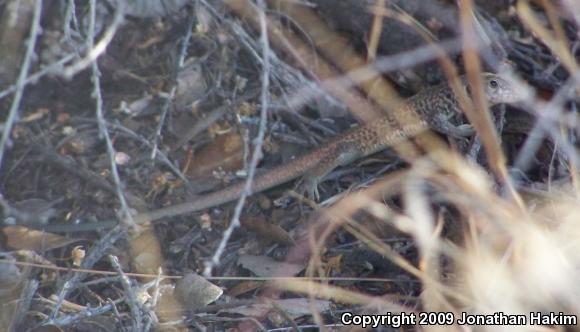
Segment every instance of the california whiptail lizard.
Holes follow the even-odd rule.
[[[416,112],[419,120],[402,126],[395,123],[389,115],[375,121],[352,129],[310,152],[301,156],[286,164],[274,168],[255,178],[252,187],[252,194],[261,192],[297,178],[303,176],[311,194],[316,194],[316,187],[319,180],[335,168],[384,149],[392,144],[414,136],[430,128],[438,132],[455,137],[461,137],[473,134],[471,125],[459,123],[462,115],[459,104],[451,88],[447,82],[424,90],[406,100],[401,107],[403,112]],[[243,181],[217,191],[196,197],[185,202],[151,211],[137,214],[132,218],[138,224],[202,210],[233,201],[239,198],[245,186]],[[522,99],[522,95],[504,79],[495,74],[483,73],[482,77],[485,96],[490,106],[502,103],[513,103]],[[110,227],[117,224],[117,221],[110,220],[90,224],[72,225],[77,231]],[[462,76],[461,81],[468,96],[470,91],[466,78]]]

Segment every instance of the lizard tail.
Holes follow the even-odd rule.
[[[239,198],[244,190],[245,186],[245,180],[218,191],[207,194],[203,194],[185,202],[136,215],[134,219],[137,224],[177,215],[195,212],[230,202]],[[251,188],[251,194],[263,191],[292,180],[303,175],[305,171],[312,168],[319,162],[318,149],[301,156],[285,164],[276,167],[262,174],[255,177]]]

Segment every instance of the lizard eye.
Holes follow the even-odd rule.
[[[497,81],[495,80],[490,80],[489,82],[489,86],[494,89],[496,89],[499,85]]]

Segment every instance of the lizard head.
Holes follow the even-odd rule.
[[[526,92],[520,88],[515,86],[497,74],[485,73],[482,76],[482,82],[485,95],[489,103],[493,105],[504,103],[513,103],[521,101],[526,98]]]

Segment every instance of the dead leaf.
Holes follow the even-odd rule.
[[[206,280],[206,279],[194,273],[190,273],[185,275],[182,279],[178,280],[175,286],[174,294],[184,306],[189,310],[194,310],[205,307],[207,305],[217,300],[223,294],[223,290],[219,287]]]
[[[211,175],[214,170],[221,168],[226,171],[234,171],[243,167],[243,141],[240,135],[234,132],[218,136],[209,144],[196,153],[187,173],[188,176],[195,178]]]
[[[238,259],[238,264],[254,273],[256,276],[265,277],[285,277],[294,276],[301,272],[305,267],[302,265],[294,264],[276,261],[269,257],[265,256],[241,255]]]
[[[83,240],[79,238],[69,238],[55,234],[30,229],[20,226],[7,226],[3,228],[3,232],[7,239],[7,245],[16,250],[29,250],[33,251],[50,250],[62,247]]]

